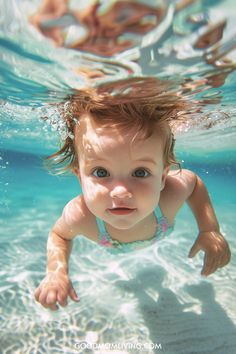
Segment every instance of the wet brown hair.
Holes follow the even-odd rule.
[[[143,139],[150,137],[155,129],[159,129],[164,138],[164,155],[163,157],[165,166],[174,165],[180,168],[180,164],[176,160],[174,150],[175,140],[172,132],[172,128],[175,121],[180,119],[185,104],[177,94],[167,90],[170,86],[158,80],[151,78],[133,78],[135,79],[124,80],[114,83],[110,83],[102,85],[96,89],[85,90],[69,97],[67,102],[60,109],[61,117],[65,121],[69,135],[64,141],[60,150],[47,157],[46,164],[49,169],[54,173],[63,173],[67,171],[71,171],[78,166],[77,150],[73,136],[75,133],[75,129],[81,117],[85,115],[92,119],[99,125],[119,129],[130,130],[131,128],[136,130],[136,137]]]

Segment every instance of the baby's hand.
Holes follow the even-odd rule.
[[[67,305],[67,297],[69,296],[74,301],[78,303],[79,299],[73,287],[68,275],[54,272],[49,272],[35,291],[35,298],[41,305],[54,311],[58,309],[57,302],[63,307]]]
[[[189,253],[189,257],[192,258],[201,250],[205,252],[203,268],[202,269],[201,274],[207,276],[216,271],[217,269],[222,267],[229,263],[231,254],[228,243],[220,233],[216,231],[210,231],[206,232],[200,232],[196,240]]]

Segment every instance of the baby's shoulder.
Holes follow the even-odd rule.
[[[62,217],[64,223],[70,227],[70,229],[73,229],[74,233],[78,234],[82,234],[86,236],[91,234],[93,235],[94,234],[94,230],[96,230],[96,219],[94,215],[92,214],[85,203],[83,195],[79,195],[68,202],[65,206],[63,210]]]
[[[170,171],[166,179],[165,186],[161,194],[160,202],[163,210],[167,217],[169,216],[170,220],[173,220],[176,214],[181,207],[188,198],[192,192],[194,188],[196,180],[196,175],[192,172],[183,168],[181,171]]]
[[[166,188],[170,190],[171,192],[175,191],[176,194],[180,193],[180,194],[184,192],[189,193],[189,189],[190,191],[195,185],[196,180],[196,176],[195,173],[189,170],[185,169],[181,169],[181,170],[174,171],[176,170],[171,170],[168,174],[166,182]]]
[[[193,172],[189,170],[185,169],[180,169],[182,170],[174,171],[170,171],[167,177],[166,181],[165,190],[167,195],[174,195],[176,199],[180,199],[181,201],[185,201],[190,195],[192,193],[195,186],[196,180],[196,174]]]
[[[63,214],[64,212],[65,216],[69,216],[73,215],[75,218],[78,217],[79,217],[84,213],[86,204],[85,205],[84,199],[82,195],[79,195],[69,201],[65,206],[63,210]]]

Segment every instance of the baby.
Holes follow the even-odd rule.
[[[170,123],[177,111],[173,99],[169,105],[164,97],[162,107],[160,101],[136,98],[118,101],[111,97],[106,103],[94,100],[74,101],[71,105],[72,117],[67,119],[67,124],[73,137],[68,137],[60,151],[51,156],[57,164],[69,162],[67,167],[77,176],[83,192],[66,205],[61,216],[56,222],[49,234],[47,250],[48,254],[47,274],[35,292],[35,297],[43,306],[55,311],[59,305],[66,306],[68,296],[74,301],[79,301],[68,274],[68,262],[73,239],[78,235],[82,235],[97,243],[99,247],[105,247],[112,252],[128,252],[152,245],[168,235],[173,228],[176,214],[186,201],[190,207],[198,224],[199,233],[188,255],[193,258],[200,249],[205,253],[204,262],[201,274],[207,276],[228,263],[230,259],[230,251],[226,241],[220,232],[219,225],[205,186],[200,178],[193,172],[180,168],[173,170],[172,166],[178,166],[174,152],[174,139]]]

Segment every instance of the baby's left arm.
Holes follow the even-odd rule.
[[[201,274],[207,276],[214,272],[219,268],[225,266],[230,260],[231,253],[230,252],[229,245],[220,232],[219,225],[210,199],[206,187],[200,178],[192,172],[185,170],[186,175],[186,180],[190,185],[192,190],[187,199],[187,201],[196,219],[199,229],[199,233],[189,253],[189,257],[194,257],[201,249],[205,253],[203,266]]]

